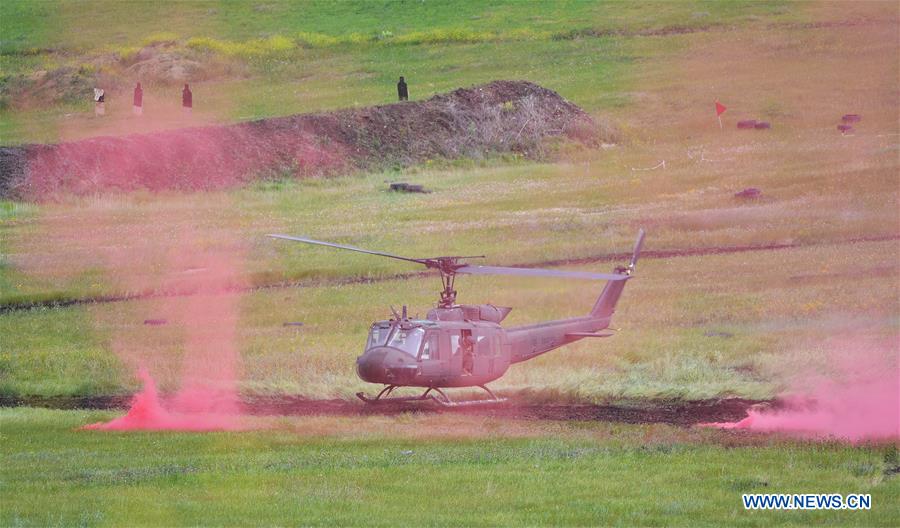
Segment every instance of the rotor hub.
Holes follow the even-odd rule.
[[[446,271],[440,268],[441,278],[443,289],[440,293],[440,299],[437,305],[441,308],[451,308],[455,303],[457,292],[454,288],[455,278],[456,274],[455,271]]]

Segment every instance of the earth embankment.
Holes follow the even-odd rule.
[[[481,157],[493,153],[515,152],[532,157],[542,154],[542,143],[547,137],[561,136],[589,143],[598,140],[598,127],[588,114],[553,91],[526,81],[496,81],[435,96],[427,100],[313,114],[293,115],[234,124],[181,129],[113,137],[99,137],[58,144],[36,144],[0,148],[0,196],[37,201],[64,194],[91,194],[108,191],[185,189],[197,190],[229,187],[257,179],[328,175],[395,165],[405,166],[433,158]]]

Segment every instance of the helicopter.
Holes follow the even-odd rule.
[[[371,324],[363,354],[356,359],[356,373],[363,381],[386,386],[373,398],[361,392],[356,396],[366,403],[433,401],[444,406],[454,406],[504,402],[485,385],[505,375],[511,364],[523,362],[584,338],[605,338],[614,335],[607,330],[626,282],[633,276],[646,233],[640,229],[629,265],[615,267],[612,273],[601,273],[525,268],[472,265],[465,261],[485,256],[446,256],[426,258],[412,258],[340,244],[281,234],[268,234],[269,237],[357,252],[420,264],[439,272],[443,288],[436,306],[428,311],[424,319],[408,317],[406,305],[398,315],[392,307],[393,318]],[[499,325],[513,308],[483,304],[456,304],[455,278],[457,274],[568,278],[608,281],[588,315],[508,328]],[[443,389],[477,387],[487,392],[489,398],[465,401],[452,401]],[[390,396],[398,387],[414,387],[426,389],[420,396]]]

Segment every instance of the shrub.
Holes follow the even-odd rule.
[[[312,48],[318,48],[332,46],[342,43],[337,37],[335,37],[320,33],[304,32],[297,33],[297,39],[300,44]]]
[[[188,40],[187,45],[194,48],[222,53],[227,55],[244,57],[274,55],[288,51],[298,46],[309,48],[322,48],[345,45],[360,45],[376,43],[384,45],[411,45],[445,43],[473,43],[511,41],[559,39],[560,35],[547,31],[540,31],[524,28],[504,32],[476,31],[464,28],[438,28],[397,35],[387,29],[371,34],[352,33],[341,35],[331,35],[314,32],[299,32],[292,38],[277,35],[266,39],[258,39],[241,42],[224,41],[206,37],[195,37]],[[563,38],[569,38],[568,34]]]
[[[206,51],[213,51],[225,53],[225,43],[216,39],[208,37],[193,37],[187,40],[186,45],[191,48]]]
[[[114,53],[116,53],[119,57],[120,62],[127,65],[134,63],[137,58],[137,56],[141,49],[140,47],[132,46],[125,46],[114,49]]]
[[[256,39],[240,42],[224,41],[208,37],[195,37],[187,40],[187,46],[195,49],[216,52],[226,55],[247,58],[278,55],[294,50],[297,46],[297,42],[287,37],[277,35],[263,39]]]
[[[362,44],[370,42],[372,39],[361,34],[357,33],[352,33],[344,37],[344,42],[352,44]]]
[[[498,40],[498,34],[487,32],[477,32],[467,29],[458,28],[456,29],[444,29],[440,28],[426,31],[417,31],[395,37],[390,41],[399,44],[420,44],[443,43],[470,43],[491,41]]]

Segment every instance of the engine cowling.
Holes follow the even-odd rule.
[[[483,321],[499,323],[509,314],[512,309],[511,307],[500,307],[489,304],[480,304],[478,305],[458,305],[451,308],[436,308],[429,311],[427,315],[427,319],[435,321]]]

